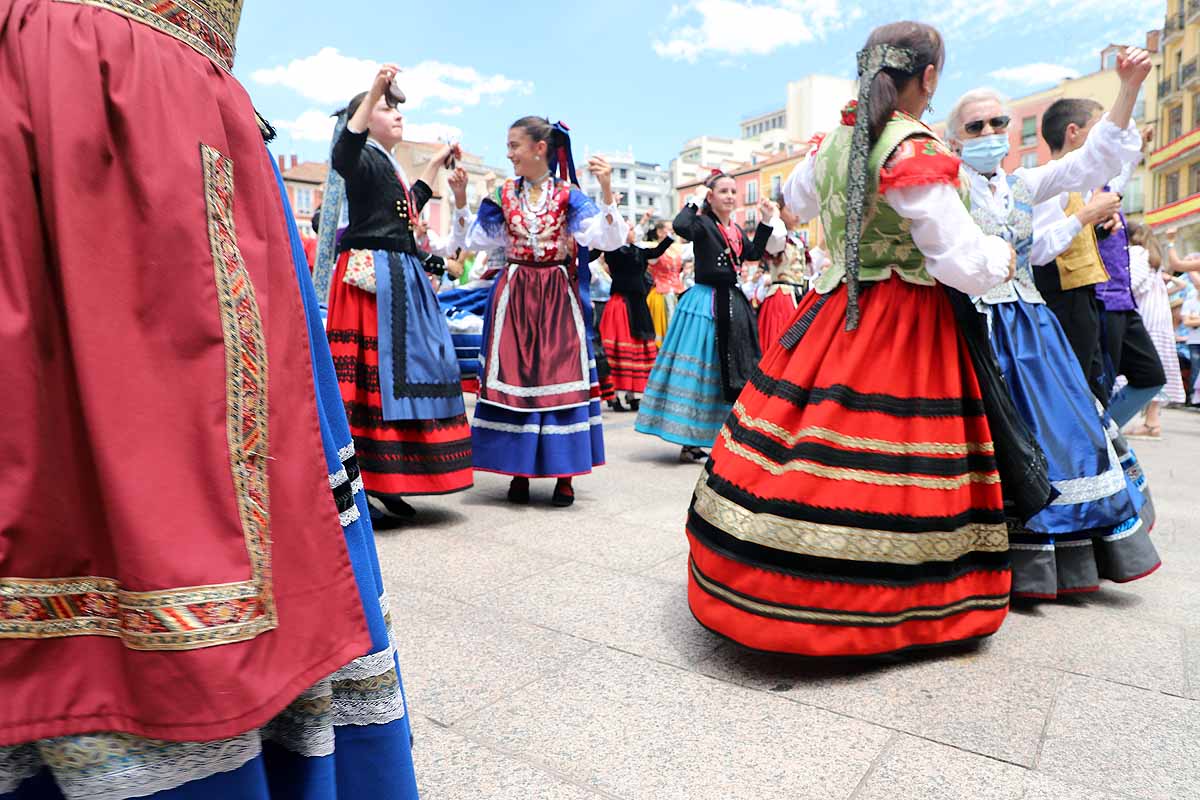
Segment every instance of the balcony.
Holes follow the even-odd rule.
[[[1180,69],[1179,84],[1181,88],[1190,88],[1200,77],[1200,58],[1195,57],[1183,63]]]
[[[1187,21],[1190,22],[1196,21],[1200,16],[1200,0],[1188,0],[1186,7],[1187,11]]]
[[[1180,88],[1174,76],[1169,76],[1158,83],[1158,96],[1159,102],[1165,101],[1175,94]]]
[[[1164,25],[1164,33],[1167,41],[1171,41],[1182,35],[1185,27],[1185,18],[1183,13],[1172,14],[1167,16]]]

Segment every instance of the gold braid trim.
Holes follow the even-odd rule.
[[[963,456],[973,454],[994,455],[994,445],[990,442],[981,443],[901,442],[845,435],[829,429],[816,426],[803,428],[793,433],[784,428],[766,420],[750,416],[740,400],[734,404],[734,411],[742,425],[748,428],[758,430],[772,435],[790,447],[805,438],[821,439],[840,446],[893,454],[925,454]]]
[[[807,556],[864,562],[913,565],[931,562],[949,562],[973,552],[1004,552],[1008,550],[1007,527],[1003,524],[992,525],[973,523],[953,531],[939,531],[919,533],[903,533],[821,524],[750,511],[720,495],[706,484],[706,475],[702,474],[695,491],[693,509],[705,521],[727,534],[745,542]]]
[[[835,480],[844,480],[873,485],[901,487],[913,487],[942,490],[956,490],[971,484],[1000,484],[1000,478],[997,472],[971,472],[955,477],[941,477],[894,474],[840,467],[830,467],[801,459],[797,459],[780,464],[734,441],[727,426],[720,432],[726,448],[732,454],[751,462],[775,476],[781,476],[793,472],[802,472],[819,477]]]

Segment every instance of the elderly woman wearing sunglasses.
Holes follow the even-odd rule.
[[[1119,173],[1124,163],[1138,158],[1139,136],[1130,122],[1132,104],[1119,103],[1091,132],[1083,148],[1045,165],[1006,173],[999,164],[1008,152],[1009,116],[1003,98],[990,89],[979,89],[966,93],[953,108],[947,123],[947,138],[960,153],[969,185],[972,216],[984,232],[1005,238],[1018,253],[1015,278],[976,299],[980,309],[989,315],[993,348],[1017,408],[1033,430],[1048,459],[1051,479],[1060,496],[1020,529],[1011,529],[1013,595],[1052,598],[1066,592],[1096,591],[1101,577],[1124,582],[1152,572],[1159,564],[1158,556],[1138,518],[1138,501],[1127,488],[1120,462],[1107,436],[1085,376],[1055,315],[1048,310],[1034,282],[1030,259],[1033,248],[1033,211],[1036,204],[1066,191],[1087,191]]]

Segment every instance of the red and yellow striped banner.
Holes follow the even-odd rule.
[[[1146,223],[1153,227],[1163,226],[1200,212],[1200,192],[1171,204],[1153,210],[1146,213],[1145,218]]]
[[[1200,145],[1200,128],[1197,128],[1169,143],[1151,154],[1146,165],[1152,170],[1168,162],[1185,154]]]

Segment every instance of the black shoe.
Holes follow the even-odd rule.
[[[390,514],[398,518],[405,519],[413,519],[417,514],[416,509],[400,498],[391,498],[385,499],[379,496],[379,500]]]
[[[572,506],[575,500],[575,497],[572,484],[568,482],[567,483],[559,482],[556,485],[551,501],[554,506],[562,508]]]
[[[629,410],[622,403],[620,399],[615,397],[607,402],[611,410],[615,412],[624,412]]]
[[[683,446],[679,456],[680,463],[703,463],[708,459],[709,454],[701,448],[693,446]]]
[[[530,493],[529,478],[514,477],[510,483],[507,496],[508,501],[515,504],[528,504],[530,501]]]
[[[401,527],[403,523],[399,518],[384,513],[370,505],[370,518],[373,529],[377,531],[392,530]]]
[[[640,408],[640,399],[630,399],[628,400],[630,407],[631,411],[638,412]]]

